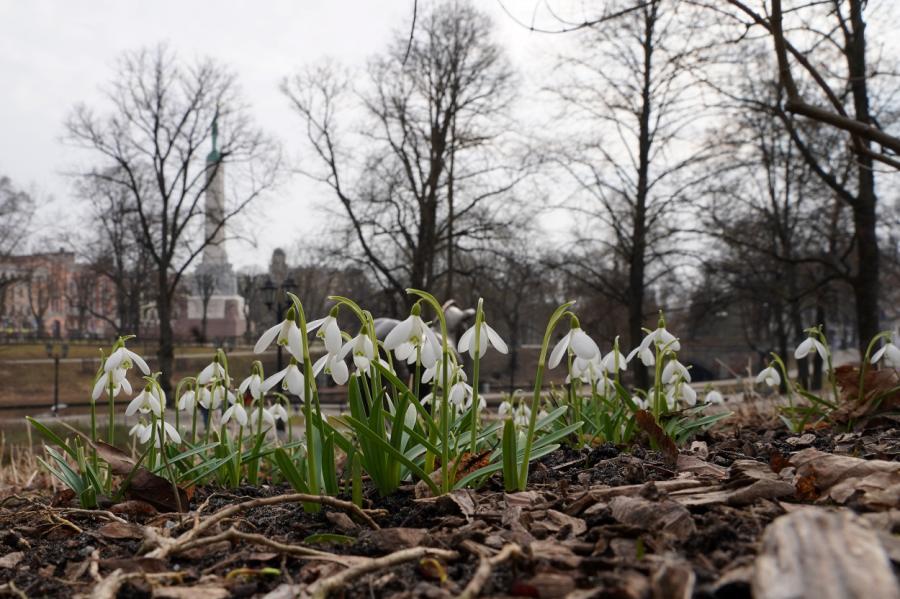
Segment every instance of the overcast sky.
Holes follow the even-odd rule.
[[[253,114],[262,127],[282,141],[289,161],[303,160],[299,120],[277,88],[281,79],[303,65],[331,56],[353,67],[363,66],[367,57],[384,49],[393,31],[408,28],[413,0],[370,1],[356,0],[327,1],[268,0],[253,3],[234,0],[156,0],[147,3],[134,0],[0,0],[0,166],[0,172],[41,198],[41,233],[53,236],[64,222],[69,227],[77,214],[72,202],[71,180],[64,174],[85,161],[85,156],[62,141],[64,119],[78,101],[102,106],[101,87],[110,82],[117,57],[124,51],[166,42],[185,59],[208,54],[234,69]],[[495,0],[482,0],[476,3],[494,17],[498,38],[523,76],[522,92],[526,97],[543,77],[550,60],[569,40],[529,32],[511,20]],[[291,246],[299,237],[312,238],[322,232],[324,218],[312,217],[304,224],[282,220],[267,225],[266,235],[258,235],[256,244],[229,242],[230,260],[239,267],[267,264],[271,251],[279,245]],[[291,177],[264,206],[266,214],[327,199],[326,191],[299,176]],[[506,0],[506,7],[524,19],[530,18],[534,0]],[[256,211],[247,222],[260,226],[265,216]]]

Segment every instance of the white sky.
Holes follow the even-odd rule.
[[[304,65],[331,56],[352,67],[362,67],[367,57],[384,49],[394,29],[408,29],[413,0],[369,1],[358,0],[322,1],[156,0],[147,3],[134,0],[0,0],[0,172],[41,198],[40,220],[42,237],[53,237],[63,228],[81,224],[78,206],[72,203],[71,180],[65,175],[85,160],[85,155],[62,142],[64,120],[78,101],[102,107],[101,87],[110,82],[117,57],[124,51],[165,42],[183,58],[210,55],[234,69],[254,117],[265,130],[281,140],[290,165],[303,160],[300,121],[277,88],[281,79]],[[523,77],[522,95],[525,99],[539,86],[554,55],[564,49],[568,36],[549,36],[530,33],[509,19],[495,0],[481,0],[475,3],[494,17],[498,37]],[[324,221],[316,210],[304,224],[278,218],[256,237],[256,245],[232,240],[228,248],[231,261],[239,267],[267,264],[272,250],[280,245],[288,249],[301,237],[309,239],[321,233]],[[250,223],[261,223],[266,214],[282,213],[329,199],[327,191],[298,175],[290,178],[248,217]],[[535,0],[506,0],[506,6],[526,20],[530,18]]]

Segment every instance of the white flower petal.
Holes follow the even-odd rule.
[[[276,338],[281,328],[281,323],[278,323],[265,331],[260,337],[254,347],[254,353],[263,353]]]

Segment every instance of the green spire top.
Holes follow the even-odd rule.
[[[207,163],[213,163],[218,162],[221,158],[218,148],[217,140],[218,138],[218,125],[217,123],[219,114],[218,107],[213,119],[211,128],[212,144],[212,149],[207,158]]]

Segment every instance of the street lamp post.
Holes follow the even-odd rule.
[[[290,301],[286,293],[293,292],[296,287],[294,282],[289,276],[277,285],[269,277],[261,289],[264,292],[265,304],[268,310],[274,313],[274,323],[278,323],[283,317],[283,315],[290,305]],[[281,371],[283,367],[282,345],[277,344],[277,367],[276,371]]]
[[[61,344],[55,343],[46,343],[45,347],[48,357],[54,359],[54,401],[52,410],[54,415],[58,415],[59,407],[59,370],[60,360],[66,357],[68,352],[68,343]]]

